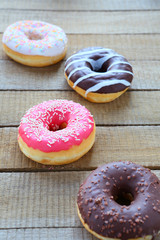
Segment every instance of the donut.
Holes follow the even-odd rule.
[[[77,201],[77,206],[78,214],[82,223],[87,230],[98,238],[103,240],[114,239],[120,239],[125,240],[130,239],[143,239],[150,240],[157,236],[160,230],[160,180],[148,169],[136,164],[129,162],[113,162],[100,167],[91,173],[81,186],[79,190]]]
[[[65,76],[69,85],[78,93],[85,98],[90,101],[99,103],[108,102],[112,101],[124,93],[128,89],[131,84],[133,77],[132,67],[130,63],[122,56],[118,54],[113,50],[100,47],[89,47],[91,48],[86,48],[79,51],[67,59],[65,66]]]
[[[3,35],[2,41],[3,43],[3,48],[7,55],[14,60],[22,64],[30,66],[39,67],[47,66],[58,62],[63,59],[66,53],[67,47],[67,39],[66,35],[63,30],[59,27],[45,22],[39,21],[31,21],[28,20],[24,21],[19,21],[7,27]]]
[[[79,104],[72,101],[62,100],[49,100],[35,106],[28,110],[20,122],[18,138],[18,142],[21,150],[26,156],[35,161],[43,164],[50,165],[56,165],[67,164],[75,161],[89,151],[93,144],[95,139],[95,125],[94,120],[90,112],[83,106]]]

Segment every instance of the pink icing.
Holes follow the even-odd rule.
[[[83,106],[78,103],[74,103],[73,101],[61,100],[50,100],[35,106],[28,110],[22,119],[20,124],[19,131],[19,135],[28,146],[41,151],[46,152],[57,152],[62,150],[66,150],[70,149],[73,145],[79,145],[85,139],[87,139],[93,130],[94,126],[94,121],[92,116],[90,112]],[[67,123],[67,127],[63,129],[56,131],[50,131],[49,129],[57,130],[62,123]]]

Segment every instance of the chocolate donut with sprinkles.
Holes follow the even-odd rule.
[[[148,169],[136,164],[129,162],[113,162],[100,167],[91,173],[81,186],[79,190],[77,201],[77,206],[78,214],[82,223],[87,230],[98,238],[103,240],[114,239],[130,240],[137,239],[144,239],[149,240],[157,238],[160,233],[160,181],[155,174],[154,174]]]
[[[118,54],[113,50],[100,47],[92,47],[86,48],[81,50],[73,55],[67,59],[65,66],[65,74],[68,84],[78,93],[85,98],[90,101],[99,103],[108,102],[112,101],[124,93],[128,89],[131,84],[133,77],[133,73],[131,64],[122,56]]]
[[[66,53],[67,49],[67,38],[65,32],[59,27],[45,22],[39,21],[31,21],[27,20],[25,21],[19,21],[7,27],[3,35],[2,41],[3,43],[3,48],[7,55],[16,61],[22,64],[30,66],[39,67],[47,66],[58,62],[63,59]]]
[[[19,130],[18,141],[20,148],[25,155],[31,159],[37,162],[48,165],[58,165],[70,163],[75,161],[89,151],[93,144],[95,139],[95,125],[94,120],[90,112],[83,106],[78,103],[74,103],[73,101],[61,100],[51,100],[42,103],[31,108],[27,112],[22,119],[20,125]]]

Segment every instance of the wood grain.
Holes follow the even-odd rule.
[[[1,215],[0,222],[0,228],[29,228],[29,227],[33,228],[40,227],[40,228],[47,227],[82,227],[76,211],[76,201],[77,195],[80,185],[89,174],[89,172],[67,172],[48,172],[42,173],[36,172],[38,173],[0,173],[0,183],[1,181],[0,190],[0,211]],[[160,171],[155,171],[158,177],[160,177]]]
[[[0,239],[7,240],[13,239],[20,240],[49,240],[53,239],[64,240],[97,240],[84,229],[78,218],[75,205],[78,190],[80,185],[93,169],[107,162],[123,160],[129,160],[154,169],[159,169],[153,172],[160,178],[160,164],[159,158],[160,154],[160,113],[159,109],[160,95],[160,75],[159,71],[160,55],[160,1],[156,0],[80,0],[63,0],[59,1],[47,0],[5,0],[0,3],[0,40],[6,27],[16,21],[29,19],[46,21],[58,25],[64,29],[68,37],[68,50],[65,59],[56,65],[39,69],[27,67],[14,62],[4,54],[0,43],[0,169]],[[55,98],[68,99],[84,104],[93,114],[97,125],[96,141],[92,149],[77,162],[63,166],[47,166],[36,163],[24,156],[20,151],[17,141],[18,126],[21,118],[30,107],[43,101]],[[132,63],[134,72],[134,79],[131,89],[118,99],[108,104],[93,104],[85,100],[69,88],[63,74],[65,60],[72,54],[81,49],[90,46],[100,46],[113,49],[124,56]]]
[[[142,11],[134,12],[136,11],[116,12],[108,12],[107,14],[104,12],[86,12],[74,12],[70,11],[70,12],[61,11],[61,12],[57,11],[53,12],[47,11],[40,11],[8,10],[4,10],[6,11],[0,10],[0,32],[3,32],[6,28],[6,27],[14,22],[21,20],[32,19],[44,21],[55,24],[60,26],[64,29],[66,33],[72,33],[76,34],[80,33],[87,34],[120,34],[127,33],[125,34],[146,33],[160,33],[159,23],[160,15],[160,11],[147,11],[149,12]]]
[[[96,124],[101,125],[133,125],[160,124],[160,113],[159,109],[160,93],[159,91],[143,91],[135,92],[137,91],[129,92],[129,91],[125,93],[120,97],[114,101],[106,104],[100,104],[92,103],[86,100],[74,91],[0,91],[0,107],[1,115],[0,122],[0,126],[8,126],[19,125],[20,119],[30,107],[39,103],[52,99],[65,99],[72,100],[86,106],[90,111],[93,114]]]
[[[149,34],[143,35],[144,34],[136,35],[104,35],[96,34],[92,35],[82,34],[68,34],[67,36],[69,40],[68,43],[68,49],[66,59],[71,55],[77,51],[83,48],[91,46],[100,46],[113,49],[118,52],[118,53],[123,55],[130,60],[143,60],[141,61],[148,60],[160,60],[160,35],[147,35]],[[0,43],[0,59],[7,60],[5,59],[10,60],[9,59],[6,55],[2,49],[2,45]],[[2,38],[2,34],[0,34],[0,38]]]
[[[160,149],[159,145],[160,139],[160,126],[147,126],[143,127],[137,126],[128,126],[124,127],[97,127],[96,132],[96,140],[94,145],[90,151],[87,154],[77,161],[71,164],[63,166],[47,166],[33,162],[22,154],[19,148],[17,141],[18,129],[16,128],[0,128],[0,171],[39,171],[76,170],[89,170],[94,169],[100,165],[110,162],[122,160],[125,161],[132,161],[139,164],[153,168],[160,168],[160,163],[159,159],[160,153]]]
[[[71,90],[64,76],[64,68],[65,60],[55,65],[48,67],[38,69],[24,66],[12,61],[8,61],[0,60],[0,89],[3,90]],[[130,90],[143,90],[141,89],[149,90],[160,89],[160,74],[159,70],[160,62],[158,61],[130,61],[133,67],[134,75],[134,79]]]
[[[94,240],[98,239],[92,236],[94,235],[89,234],[84,228],[37,228],[35,229],[16,229],[0,230],[0,239],[7,240],[15,239],[18,240],[32,240],[30,239],[37,240],[56,240],[54,239],[63,240]]]
[[[87,10],[85,11],[94,10],[104,10],[108,11],[111,10],[154,10],[160,9],[160,1],[144,0],[134,0],[136,1],[130,0],[123,0],[123,5],[121,0],[111,0],[113,1],[107,0],[98,0],[100,1],[94,0],[80,0],[82,1],[76,0],[74,2],[71,0],[64,1],[66,0],[57,1],[49,0],[43,1],[45,0],[32,0],[28,1],[22,0],[16,0],[14,1],[10,0],[6,0],[1,2],[1,10],[2,8],[7,9],[30,9],[39,10],[37,9],[46,10],[54,10],[54,11],[58,10],[62,10],[62,5],[63,7],[63,11],[80,10]]]

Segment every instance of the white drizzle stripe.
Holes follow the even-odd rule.
[[[117,84],[122,84],[128,87],[130,86],[130,83],[128,81],[124,80],[107,80],[109,81],[104,80],[104,81],[97,84],[88,89],[85,94],[85,97],[87,97],[87,94],[90,92],[95,92],[103,87],[108,86],[114,85]]]
[[[105,72],[99,73],[101,74],[95,72],[94,74],[94,72],[90,74],[88,74],[84,76],[80,77],[77,81],[76,80],[73,86],[74,89],[78,83],[90,77],[92,77],[96,76],[100,77],[100,74],[102,75],[101,76],[105,75],[107,78],[107,74],[108,75],[112,73],[118,72],[119,74],[119,72],[126,73],[133,75],[133,73],[128,71],[122,70],[115,70],[111,71]],[[107,80],[108,79],[104,80],[107,81]],[[111,79],[110,81],[112,81]]]
[[[111,70],[106,72],[106,74],[113,73],[115,72],[116,74],[116,72],[121,73],[125,73],[133,75],[133,73],[129,71],[118,69],[116,70]]]
[[[69,67],[74,63],[81,62],[81,61],[84,62],[85,62],[85,61],[90,63],[92,66],[91,62],[94,60],[86,58],[84,59],[78,59],[71,62],[66,66],[65,71],[66,72]]]
[[[78,83],[90,77],[94,77],[94,76],[98,74],[96,73],[92,73],[87,75],[86,75],[82,77],[81,77],[74,83],[73,88],[75,88]]]
[[[105,56],[101,58],[100,58],[97,60],[93,60],[94,64],[95,65],[91,67],[95,70],[92,71],[97,71],[103,67],[101,66],[111,58],[114,57],[118,57],[121,55],[116,55],[110,54],[112,55],[108,54],[110,56]],[[97,65],[97,69],[96,67]]]
[[[113,66],[119,64],[124,64],[128,65],[132,67],[132,65],[128,62],[123,61],[120,61],[112,63],[108,68],[107,71]]]
[[[85,61],[90,63],[92,66],[93,69],[94,67],[93,65],[97,65],[98,67],[98,69],[100,69],[104,63],[110,59],[110,58],[115,57],[119,57],[122,55],[111,55],[113,54],[109,55],[107,58],[106,56],[97,60],[87,58],[83,58],[74,60],[67,65],[65,69],[65,73],[69,67],[73,64],[79,62],[85,62]],[[95,71],[97,70],[96,68]],[[95,63],[96,61],[96,64]]]
[[[73,57],[83,55],[87,54],[85,55],[91,54],[97,52],[103,52],[108,51],[106,52],[111,51],[111,49],[101,48],[103,49],[100,48],[98,49],[87,51],[79,52],[74,54],[67,59],[67,61]]]
[[[73,74],[78,71],[86,69],[88,67],[83,66],[85,67],[81,67],[77,68],[70,72],[69,76],[68,74],[68,79],[70,79]]]
[[[86,81],[93,77],[93,78],[96,77],[95,81],[93,86],[86,90],[85,97],[90,92],[95,92],[104,87],[111,86],[118,84],[121,84],[127,87],[131,84],[129,80],[127,80],[128,76],[125,77],[123,74],[128,74],[133,76],[133,74],[131,70],[123,69],[115,69],[109,70],[115,65],[120,64],[124,64],[129,66],[132,67],[130,63],[121,55],[117,53],[110,49],[106,49],[102,48],[103,49],[99,49],[84,51],[75,54],[70,57],[67,61],[70,59],[70,62],[67,66],[67,62],[66,65],[65,72],[71,65],[71,71],[68,75],[69,80],[71,77],[75,72],[83,70],[88,67],[84,65],[85,62],[91,63],[92,69],[90,69],[90,73],[85,75],[83,74],[80,78],[73,80],[75,81],[73,87],[74,89],[81,81],[86,80]],[[100,70],[105,62],[106,64],[108,60],[115,57],[119,57],[119,59],[114,59],[114,62],[110,65],[106,71],[107,72],[100,72],[99,74],[99,68]],[[100,56],[97,60],[92,59],[92,54],[96,53],[97,52],[98,52]],[[115,73],[119,73],[122,79],[117,79],[116,75],[118,75]],[[113,80],[109,79],[111,78],[115,78]],[[82,66],[81,62],[83,62],[83,67]],[[100,53],[104,53],[101,56]],[[77,67],[75,66],[80,65]],[[78,63],[80,64],[75,64]]]

